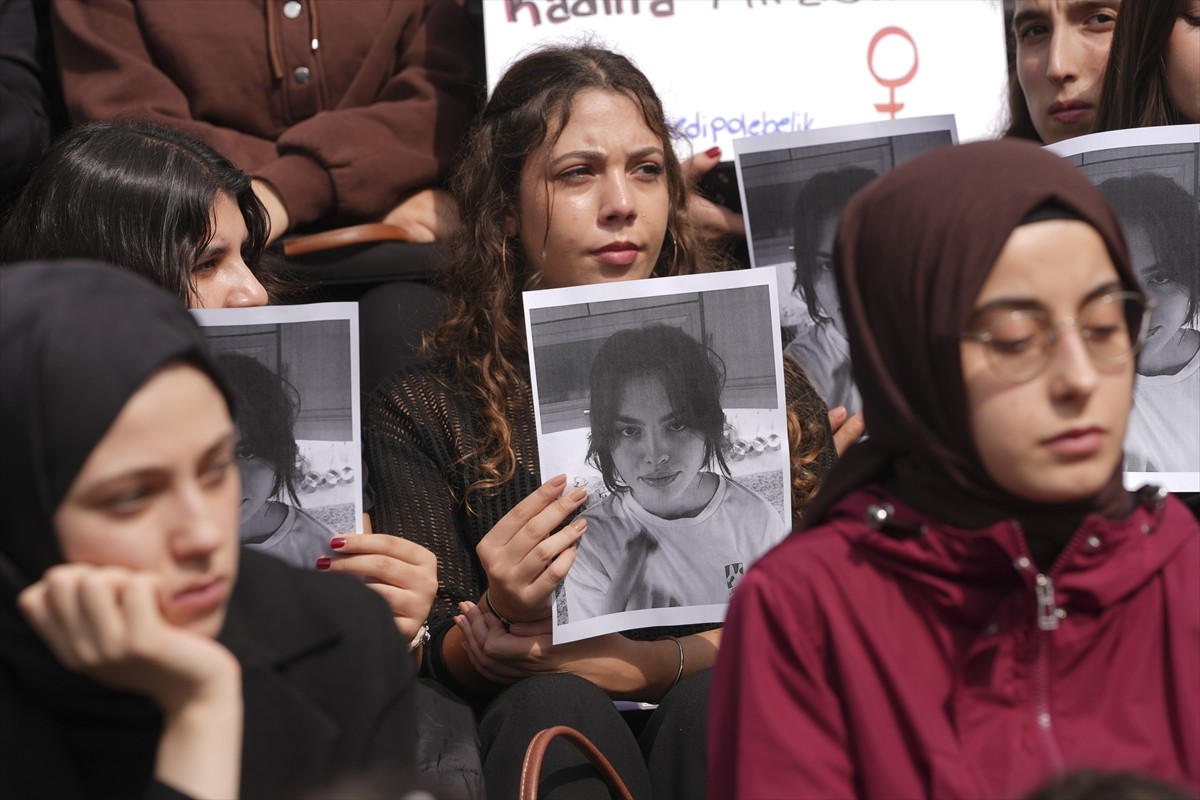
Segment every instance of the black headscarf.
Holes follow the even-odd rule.
[[[903,499],[932,517],[961,528],[979,528],[1003,519],[1020,519],[1031,541],[1039,537],[1062,538],[1089,512],[1121,517],[1131,509],[1130,496],[1122,489],[1120,464],[1099,494],[1076,503],[1055,505],[1037,504],[1011,495],[995,483],[984,468],[974,444],[961,365],[960,344],[978,294],[1012,231],[1041,209],[1058,209],[1053,215],[1079,219],[1094,228],[1103,239],[1124,287],[1138,290],[1119,220],[1099,191],[1073,165],[1029,142],[1000,140],[944,148],[904,164],[867,187],[852,199],[842,214],[835,247],[835,267],[842,309],[848,330],[855,381],[862,395],[869,439],[851,447],[834,468],[808,516],[816,522],[841,496],[864,484],[887,479]]]
[[[203,334],[179,300],[132,273],[95,262],[65,261],[14,265],[0,268],[0,485],[4,522],[0,532],[0,666],[21,685],[21,701],[52,708],[63,724],[54,730],[18,731],[17,736],[74,753],[83,772],[123,769],[119,754],[132,750],[153,755],[158,728],[158,713],[146,699],[109,690],[62,667],[27,624],[16,607],[16,595],[63,558],[52,523],[54,513],[87,458],[132,395],[160,368],[183,360],[208,373],[232,407],[232,401],[209,354]],[[53,787],[57,776],[47,775],[46,787]],[[137,780],[137,769],[126,779]],[[109,735],[119,729],[128,735]]]

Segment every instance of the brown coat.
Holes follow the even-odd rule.
[[[437,184],[447,169],[472,110],[475,68],[468,22],[460,0],[340,0],[336,3],[230,0],[54,0],[54,36],[67,108],[74,122],[133,116],[177,127],[209,143],[245,171],[270,183],[282,198],[293,226],[311,223],[378,220],[410,192]]]

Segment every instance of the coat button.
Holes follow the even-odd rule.
[[[302,4],[296,0],[290,0],[283,5],[283,12],[286,18],[290,19],[294,19],[298,17],[302,10]]]
[[[311,73],[309,67],[301,66],[295,69],[293,73],[294,78],[297,83],[302,84],[308,83]]]

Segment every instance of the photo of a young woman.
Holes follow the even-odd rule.
[[[641,609],[726,604],[737,579],[754,560],[782,538],[787,529],[771,502],[731,478],[726,456],[730,447],[729,428],[721,402],[726,367],[715,352],[675,326],[655,324],[616,332],[606,340],[592,364],[590,379],[590,443],[586,461],[600,471],[608,496],[582,513],[588,524],[566,582],[567,617],[571,623],[598,616]]]
[[[299,396],[294,387],[255,358],[235,353],[225,353],[218,356],[218,366],[236,394],[237,455],[243,495],[240,514],[240,529],[243,546],[269,554],[297,567],[313,568],[318,557],[332,555],[328,545],[334,533],[319,520],[302,509],[297,490],[299,450],[293,431],[299,408]]]
[[[1154,302],[1149,328],[1137,364],[1134,405],[1125,442],[1125,470],[1135,472],[1200,472],[1200,339],[1197,310],[1200,299],[1200,210],[1195,199],[1172,179],[1152,172],[1107,179],[1098,185],[1121,218],[1134,267],[1148,297]]]

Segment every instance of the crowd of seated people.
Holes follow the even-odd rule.
[[[681,161],[657,90],[630,59],[593,42],[538,46],[512,62],[483,101],[472,3],[456,0],[339,4],[309,0],[244,4],[230,17],[197,2],[55,0],[49,15],[70,128],[48,143],[37,49],[4,43],[4,142],[19,111],[22,130],[3,170],[11,206],[0,223],[0,407],[7,520],[0,541],[0,748],[23,765],[6,781],[16,796],[291,797],[359,796],[522,797],[608,797],[615,780],[634,797],[1052,797],[1054,779],[1097,768],[1134,777],[1085,785],[1167,799],[1200,792],[1200,525],[1178,497],[1152,487],[1127,492],[1122,472],[1142,347],[1161,287],[1148,286],[1136,239],[1100,188],[1042,145],[1100,130],[1200,122],[1200,0],[1014,0],[1010,124],[1002,139],[940,149],[848,188],[824,226],[851,364],[849,407],[827,408],[798,349],[782,355],[793,533],[742,576],[722,624],[659,627],[554,644],[553,599],[588,535],[587,490],[541,472],[522,292],[736,270],[720,237],[745,235],[740,216],[700,198],[694,181],[720,158],[712,150]],[[285,238],[356,223],[385,223],[433,249],[438,303],[421,318],[422,342],[365,387],[362,439],[371,492],[361,536],[333,536],[305,571],[245,547],[242,453],[257,400],[229,380],[186,309],[304,303],[323,288],[281,254]],[[563,724],[583,734],[603,759],[556,740],[531,778],[522,759],[537,734]],[[722,480],[699,480],[682,517],[704,513]],[[19,20],[26,39],[34,18],[24,0],[0,0],[0,21]]]

